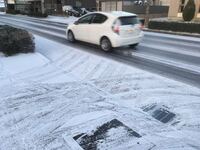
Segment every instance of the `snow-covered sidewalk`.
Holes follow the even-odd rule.
[[[44,18],[30,17],[30,16],[18,14],[18,15],[7,14],[4,12],[0,12],[0,15],[4,15],[15,16],[16,18],[18,17],[26,19],[30,19],[41,20],[53,22],[55,23],[68,24],[74,23],[75,21],[79,19],[78,17],[70,16],[55,16],[49,15],[48,17]]]
[[[78,18],[73,16],[68,17],[56,16],[49,16],[46,18],[41,19],[44,20],[56,22],[69,24],[75,22],[77,19],[78,21]]]
[[[153,149],[157,150],[182,149],[200,149],[200,116],[200,92],[197,88],[181,83],[138,69],[85,52],[36,36],[37,50],[36,54],[24,54],[7,58],[0,57],[0,131],[0,149],[28,149],[42,149],[93,150],[99,149],[102,150],[123,150],[125,149],[130,150],[135,149],[142,150]]]

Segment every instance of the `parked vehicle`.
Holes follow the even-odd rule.
[[[66,12],[71,9],[72,9],[72,6],[70,5],[66,5],[62,7],[62,9],[65,13]]]
[[[110,51],[113,47],[117,47],[129,45],[129,46],[134,47],[138,45],[143,37],[142,26],[136,14],[129,13],[120,11],[116,11],[114,12],[109,13],[101,12],[95,12],[85,15],[78,20],[73,24],[69,25],[66,31],[67,39],[71,42],[75,42],[73,41],[78,40],[82,41],[99,45],[103,51]]]
[[[76,11],[78,13],[77,17],[80,17],[82,15],[82,11],[81,8],[77,7],[72,7],[74,11]]]
[[[79,17],[88,13],[90,12],[87,10],[88,9],[76,7],[68,5],[64,6],[63,7],[63,11],[65,12],[70,16],[72,16]]]
[[[78,10],[76,10],[71,6],[69,5],[65,5],[67,6],[63,6],[63,11],[66,12],[68,16],[73,16],[77,17],[81,16]]]
[[[90,11],[89,11],[85,8],[81,8],[82,11],[82,15],[84,15],[88,13],[90,13]]]

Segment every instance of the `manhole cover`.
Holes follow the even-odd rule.
[[[134,131],[132,129],[125,125],[123,123],[116,119],[114,119],[100,126],[95,130],[90,133],[82,133],[77,135],[72,138],[77,141],[80,146],[85,150],[95,150],[108,149],[112,148],[117,147],[125,142],[127,142],[131,139],[129,138],[140,138],[141,136],[141,135]]]
[[[163,123],[167,123],[172,120],[173,120],[173,118],[177,115],[173,113],[166,109],[168,108],[164,106],[165,105],[159,106],[156,104],[151,104],[153,105],[149,105],[142,108],[143,110],[144,111],[150,113],[152,117],[153,117]]]
[[[162,108],[155,110],[152,115],[154,118],[164,123],[166,123],[173,119],[175,116],[175,114],[169,111]]]

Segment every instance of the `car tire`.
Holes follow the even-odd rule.
[[[72,31],[68,31],[67,37],[68,41],[72,42],[73,44],[75,42],[75,38],[73,32]]]
[[[140,44],[138,43],[134,44],[129,45],[129,47],[134,48]]]
[[[104,36],[101,40],[100,45],[101,49],[105,52],[110,52],[112,49],[112,45],[109,39],[105,37]]]

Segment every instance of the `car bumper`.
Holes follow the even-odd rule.
[[[130,45],[138,43],[140,43],[144,35],[142,31],[138,36],[130,37],[121,37],[117,35],[111,40],[112,46],[113,47],[117,47]]]

